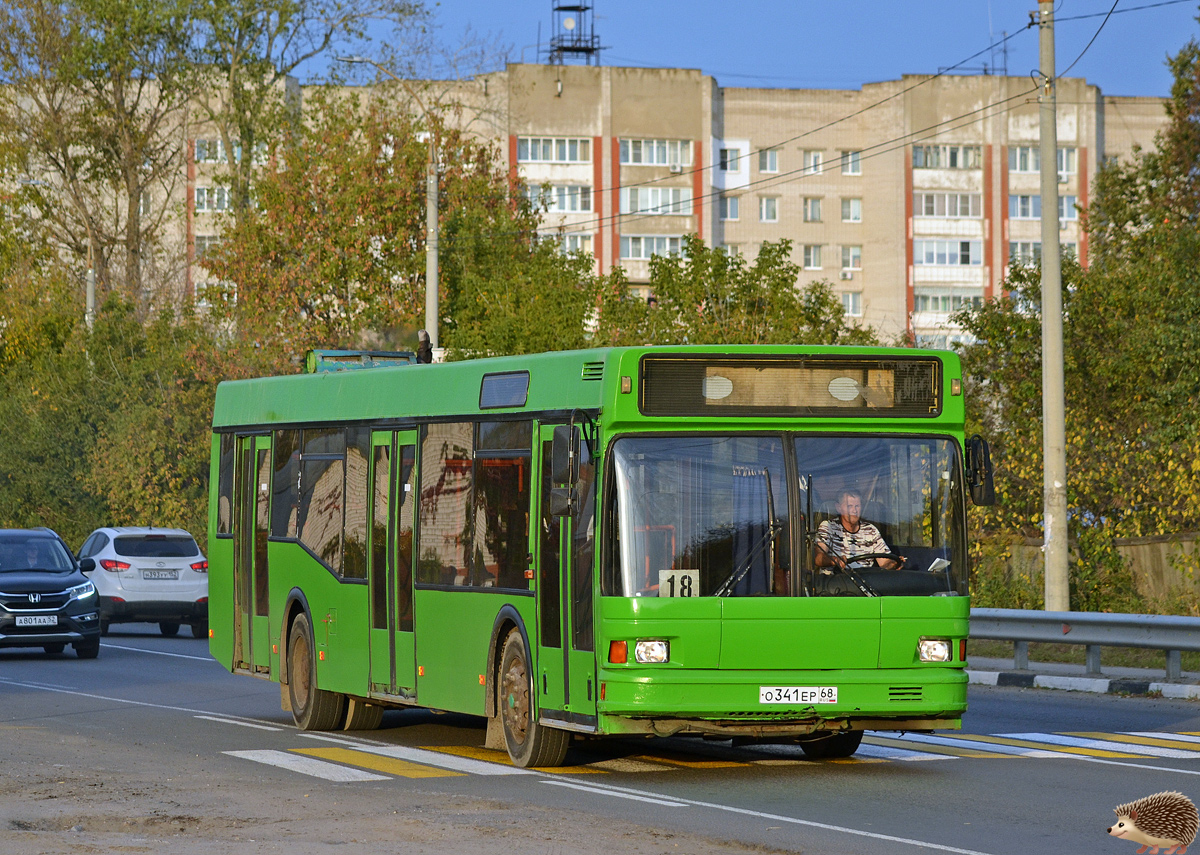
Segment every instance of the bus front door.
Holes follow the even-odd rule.
[[[416,497],[415,466],[415,431],[377,431],[372,434],[371,500],[368,504],[369,585],[371,602],[370,657],[370,683],[373,692],[414,699],[416,690],[412,572],[413,526]]]
[[[269,435],[251,435],[237,437],[237,461],[235,471],[234,497],[235,545],[233,566],[235,609],[235,668],[261,674],[270,674],[268,538],[269,528],[271,470],[271,440]]]
[[[572,513],[564,517],[551,514],[553,425],[541,428],[539,525],[536,545],[538,637],[538,673],[540,707],[550,718],[569,722],[583,728],[594,726],[596,714],[595,661],[593,638],[593,591],[594,485],[590,475],[594,471],[584,443],[580,459],[588,461],[572,489]]]

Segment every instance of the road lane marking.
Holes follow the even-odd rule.
[[[211,662],[217,664],[221,664],[211,657],[203,657],[159,651],[145,649],[112,644],[105,642],[101,646],[105,648],[135,652],[170,657],[187,659],[197,661]]]
[[[1077,750],[1092,750],[1104,752],[1096,756],[1112,757],[1149,756],[1176,759],[1196,759],[1196,752],[1134,745],[1102,739],[1090,739],[1061,734],[1015,733],[1001,736],[1018,740],[1031,740],[1072,747]]]
[[[428,746],[429,750],[436,751],[477,760],[512,766],[511,760],[506,751],[468,746]],[[590,768],[586,766],[572,766],[568,767],[533,767],[530,771],[535,771],[556,774],[603,774],[603,770]]]
[[[1055,734],[1037,733],[1027,733],[1023,734],[1009,734],[986,736],[973,734],[970,738],[994,744],[1038,749],[1062,754],[1101,758],[1116,758],[1137,759],[1139,755],[1132,752],[1124,752],[1117,750],[1122,746],[1114,745],[1111,749],[1098,746],[1087,746],[1077,745],[1067,741]]]
[[[489,776],[506,775],[534,774],[528,770],[465,757],[461,757],[432,750],[370,742],[366,740],[350,739],[315,733],[302,733],[298,734],[305,738],[330,742],[346,747],[429,766],[445,768],[464,773]]]
[[[629,799],[643,803],[650,803],[673,807],[687,807],[688,805],[682,801],[670,800],[670,797],[658,797],[625,792],[586,785],[559,779],[549,779],[541,782],[547,784],[564,787],[597,795]]]
[[[375,755],[359,750],[336,747],[322,748],[290,749],[296,753],[321,759],[365,768],[401,777],[414,778],[448,777],[461,776],[465,773],[427,766],[400,759]]]
[[[283,728],[225,717],[208,715],[195,715],[194,718],[224,723],[239,725],[245,727],[269,731],[282,731]]]
[[[932,734],[910,734],[897,738],[907,742],[971,746],[1008,756],[1036,758],[1051,758],[1063,756],[1064,752],[1044,746],[1036,747],[1018,744],[1012,740],[1004,740],[997,737],[982,735],[943,736]]]
[[[1200,745],[1190,744],[1186,741],[1173,738],[1175,734],[1165,733],[1136,733],[1132,732],[1109,734],[1111,733],[1073,732],[1067,735],[1082,737],[1105,739],[1110,739],[1121,744],[1130,744],[1159,747],[1185,751],[1195,758],[1200,758]]]
[[[921,750],[938,756],[976,758],[1000,758],[1008,756],[994,751],[987,746],[979,746],[963,745],[937,740],[909,740],[896,736],[880,737],[875,735],[871,739],[873,745],[892,745],[897,748],[896,743],[902,745],[906,742],[920,741],[926,745]]]
[[[389,777],[375,774],[357,769],[287,752],[272,750],[243,750],[222,752],[228,755],[261,763],[335,782],[355,782],[392,780]]]
[[[864,741],[860,746],[855,756],[861,755],[868,758],[874,758],[886,760],[911,761],[944,760],[958,759],[950,755],[942,755],[896,747]]]
[[[1181,742],[1195,744],[1200,744],[1200,734],[1196,734],[1184,732],[1178,733],[1150,732],[1124,732],[1128,734],[1146,737],[1169,737],[1174,740]],[[1200,750],[1199,746],[1196,750]]]

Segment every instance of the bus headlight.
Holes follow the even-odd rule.
[[[918,650],[919,660],[923,662],[950,662],[952,657],[951,653],[952,649],[950,641],[946,639],[931,638],[921,637],[918,643]]]
[[[669,642],[665,640],[639,640],[635,642],[634,655],[635,661],[642,664],[661,664],[669,661]]]

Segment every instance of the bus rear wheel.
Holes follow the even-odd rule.
[[[303,730],[330,730],[338,728],[343,720],[346,698],[342,694],[319,689],[316,685],[315,654],[311,622],[307,614],[302,613],[295,618],[289,635],[288,650],[288,687],[292,713],[296,726]]]
[[[522,636],[515,628],[508,634],[502,649],[497,684],[497,707],[503,730],[507,751],[514,764],[519,767],[550,767],[562,765],[571,738],[568,732],[543,726],[534,716],[534,702],[528,656]]]
[[[848,757],[854,754],[860,745],[865,731],[857,730],[828,734],[821,734],[802,740],[800,744],[805,756],[810,759],[831,759]]]

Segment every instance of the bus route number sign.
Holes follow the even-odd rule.
[[[691,569],[667,569],[659,572],[659,581],[658,596],[673,598],[699,596],[698,583],[698,571]]]
[[[803,687],[760,686],[760,703],[767,704],[806,704],[837,703],[838,690],[836,686]]]

